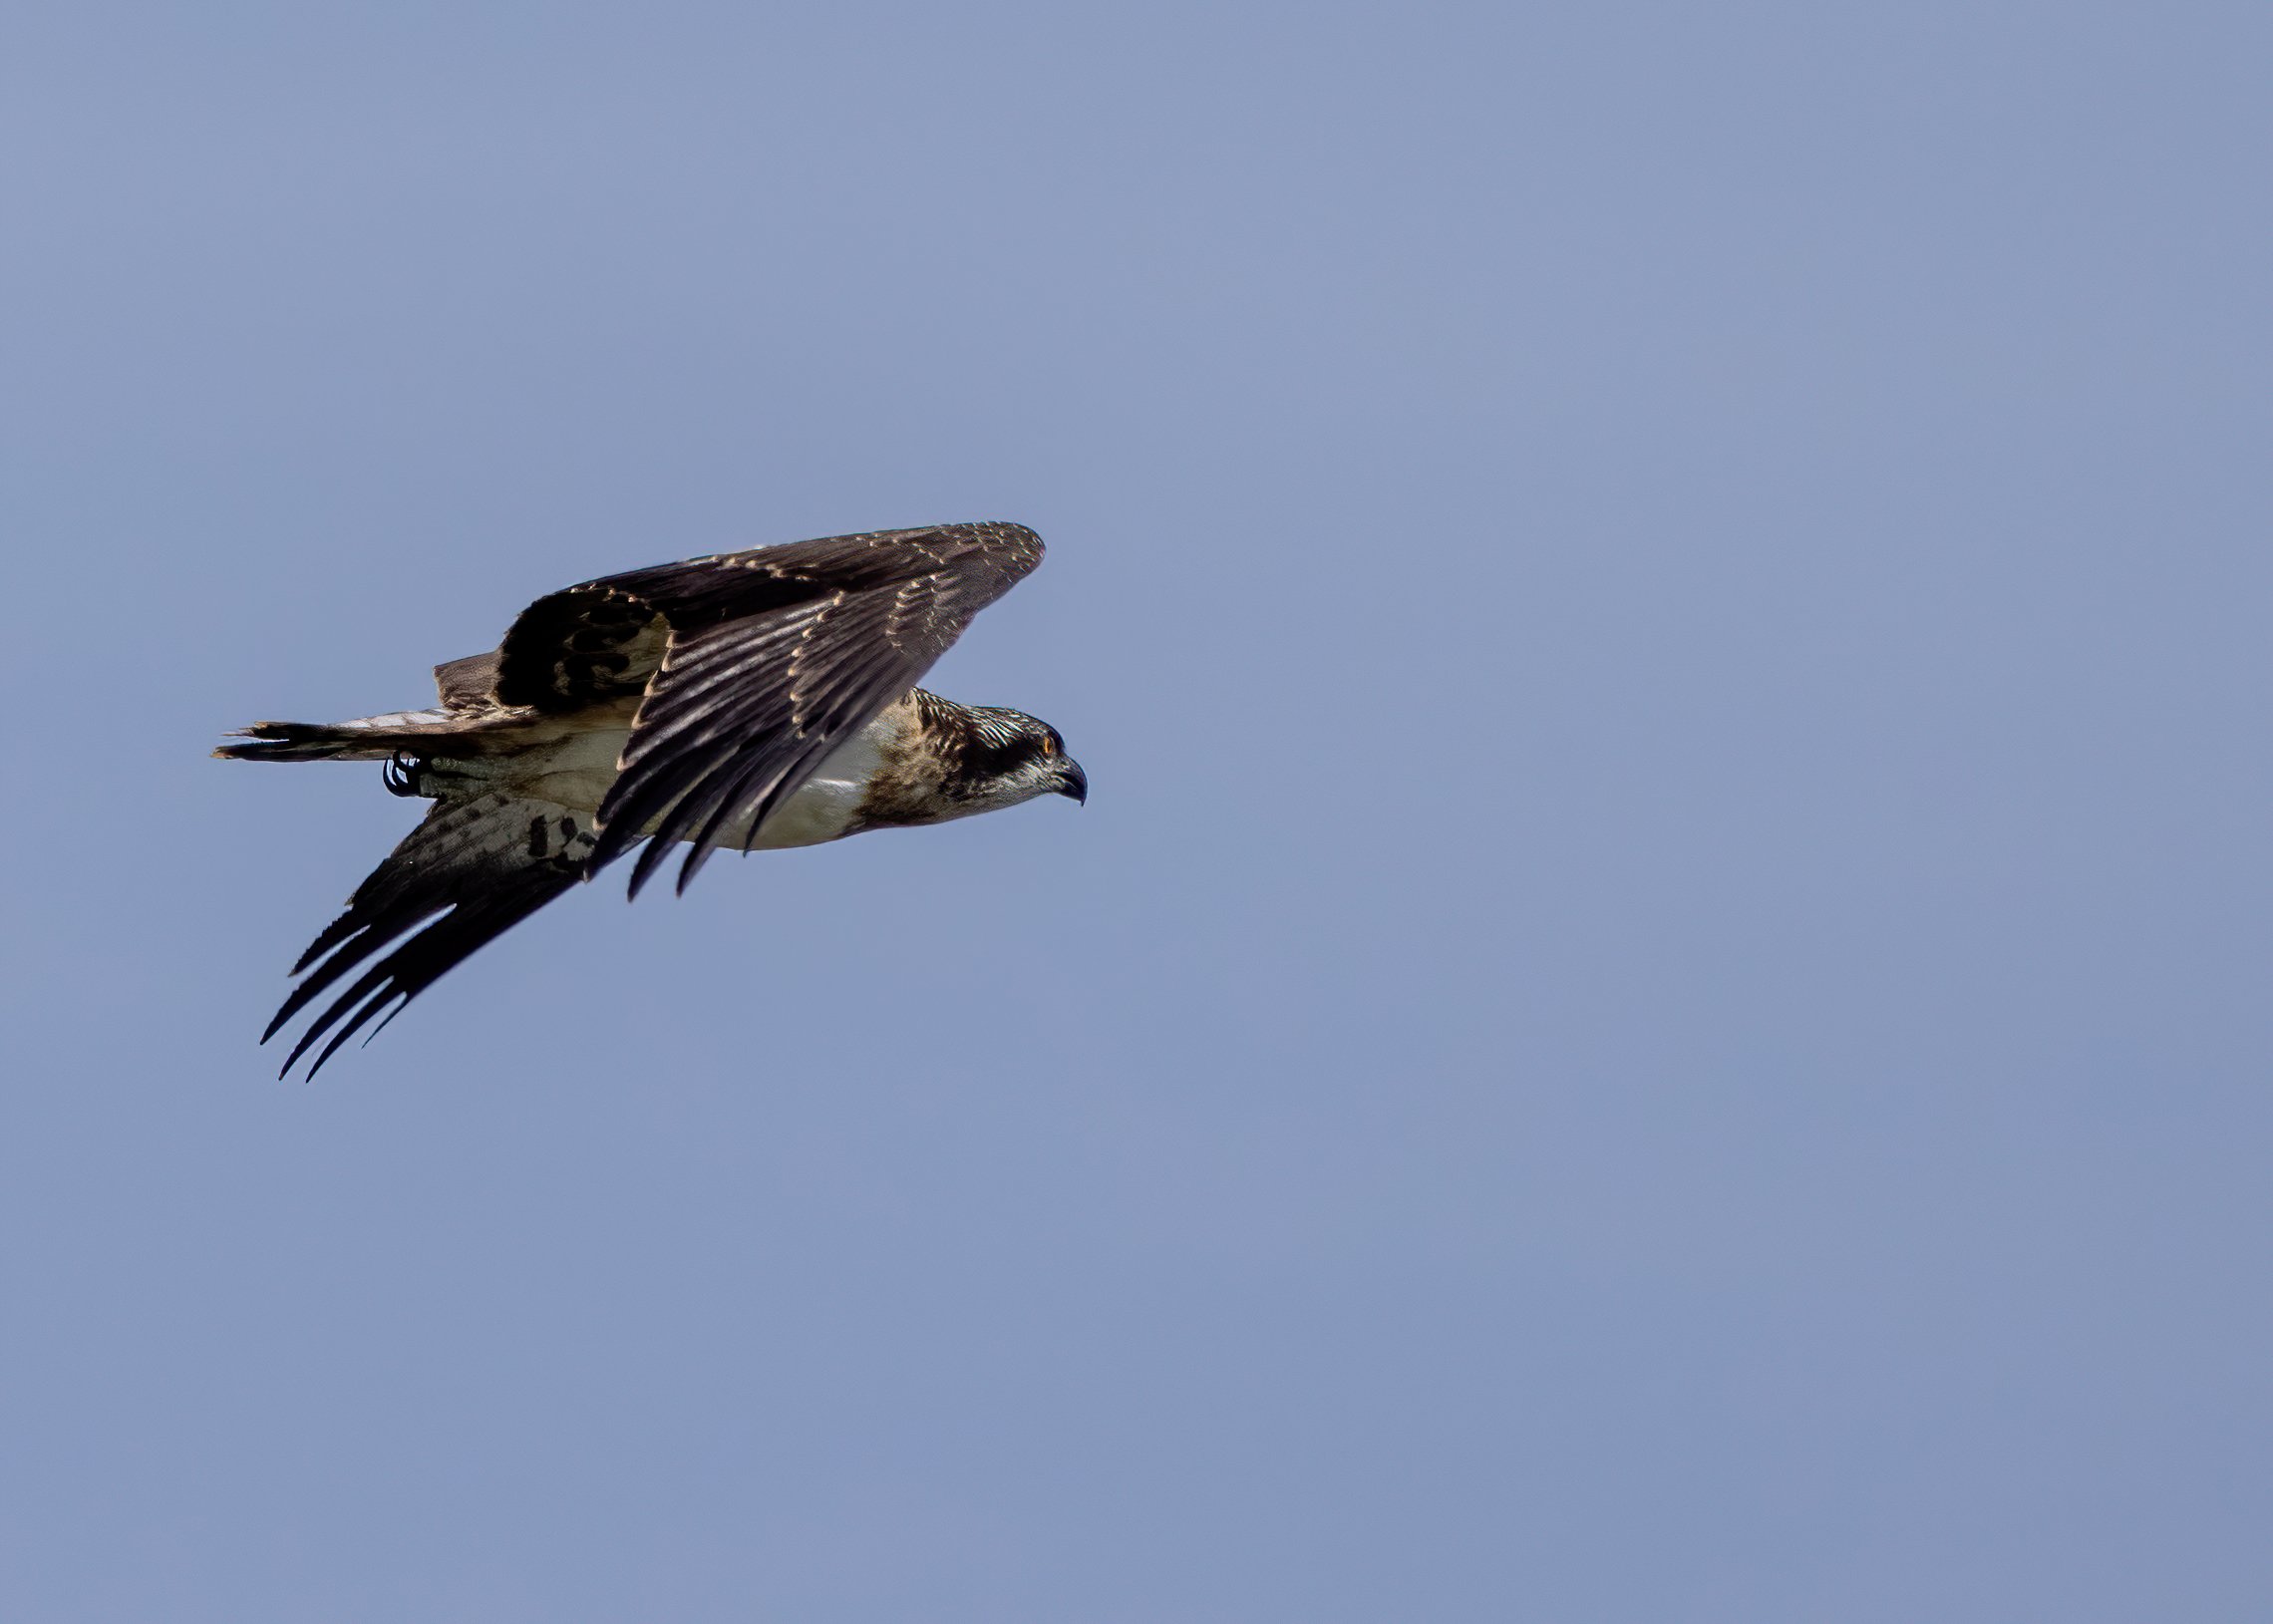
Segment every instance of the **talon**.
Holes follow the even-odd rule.
[[[392,754],[383,767],[383,785],[393,795],[406,798],[419,796],[421,792],[421,781],[425,768],[424,760],[405,751],[398,750]]]

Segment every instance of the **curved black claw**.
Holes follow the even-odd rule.
[[[426,766],[424,759],[405,751],[398,750],[391,755],[383,768],[383,784],[390,794],[406,798],[422,795],[422,781]]]

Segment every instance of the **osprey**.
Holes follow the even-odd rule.
[[[361,972],[297,1039],[284,1073],[328,1033],[308,1076],[376,1016],[380,1026],[474,951],[642,842],[628,885],[634,897],[676,844],[685,843],[679,891],[721,845],[748,850],[819,843],[870,829],[942,822],[1055,793],[1085,802],[1087,778],[1052,727],[1016,710],[964,706],[913,686],[976,615],[1040,563],[1044,543],[1022,524],[983,522],[861,533],[721,554],[599,578],[537,599],[512,622],[497,650],[435,667],[441,707],[328,724],[258,722],[214,754],[239,761],[380,761],[389,791],[437,803],[294,964],[300,981],[263,1033],[262,1041],[412,927],[425,926]]]

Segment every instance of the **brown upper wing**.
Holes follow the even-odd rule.
[[[693,841],[677,882],[683,890],[727,827],[747,818],[751,828],[808,778],[825,756],[916,683],[976,615],[1040,562],[1044,546],[1034,531],[1013,523],[983,522],[839,536],[726,554],[607,576],[538,600],[516,620],[498,653],[494,701],[560,712],[631,694],[643,694],[618,777],[603,804],[587,872],[595,872],[650,831],[654,837],[635,863],[630,889],[635,895],[677,839]]]
[[[461,658],[436,666],[434,672],[439,697],[445,709],[454,712],[476,712],[491,710],[496,707],[494,691],[501,650],[493,650],[483,654]]]

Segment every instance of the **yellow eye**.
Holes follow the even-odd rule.
[[[1041,753],[1045,758],[1054,757],[1058,752],[1059,748],[1055,739],[1045,735],[1041,745]]]

